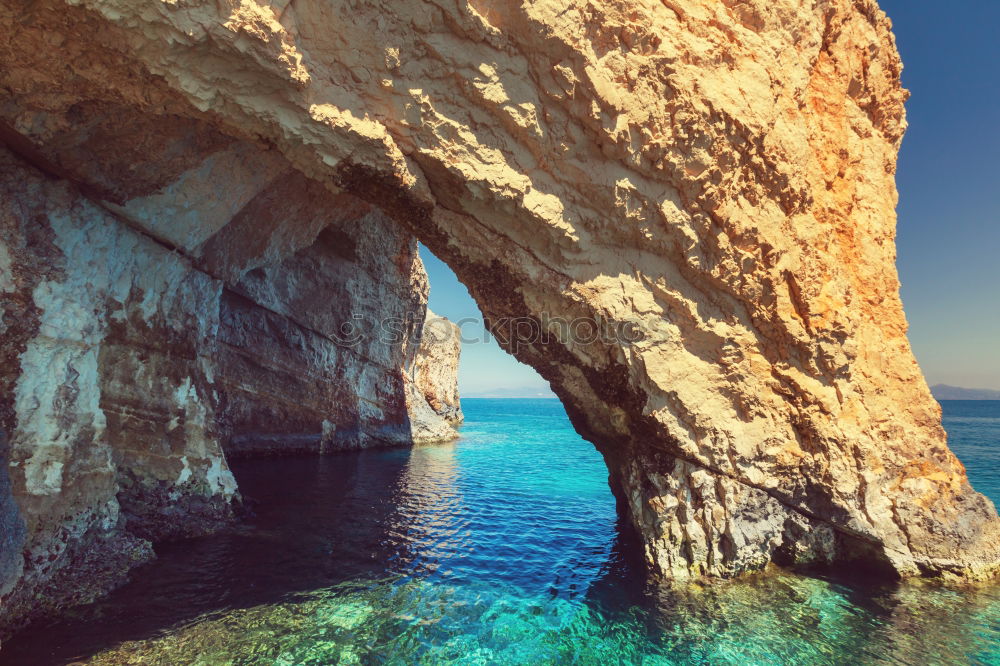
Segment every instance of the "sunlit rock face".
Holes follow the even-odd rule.
[[[947,448],[939,413],[909,349],[894,262],[894,161],[905,125],[899,61],[888,22],[872,0],[715,2],[707,0],[425,4],[335,1],[184,3],[89,0],[69,4],[4,0],[2,118],[28,145],[17,150],[55,177],[81,182],[89,199],[221,282],[219,334],[252,357],[277,330],[251,334],[238,300],[273,282],[253,272],[278,260],[307,265],[315,210],[351,215],[351,205],[378,207],[380,242],[391,244],[390,229],[402,227],[422,239],[468,286],[503,345],[549,380],[579,429],[607,457],[612,483],[640,534],[654,576],[735,575],[774,563],[859,561],[898,575],[990,577],[1000,557],[997,511],[969,486],[963,468]],[[206,421],[196,353],[169,387],[192,430],[174,446],[198,448],[188,460],[212,460],[197,444],[211,427],[260,430],[251,413],[252,392],[230,388],[224,419]],[[13,297],[29,314],[13,326],[7,365],[36,363],[31,341],[57,309],[34,306],[41,283],[78,284],[48,273],[62,270],[60,245],[42,233],[33,269]],[[244,229],[236,242],[223,240],[233,218],[271,183],[278,163],[319,208]],[[98,397],[82,389],[57,402],[68,429],[64,449],[106,426],[87,416]],[[73,474],[35,467],[39,488],[54,487],[57,477],[81,484],[105,464],[90,461]],[[86,337],[65,352],[82,378],[96,365]],[[193,349],[212,322],[201,313],[183,335]],[[412,251],[379,265],[408,276]],[[189,298],[211,301],[212,291],[192,276]],[[195,482],[225,488],[209,463]],[[127,309],[151,307],[148,301],[114,292]],[[289,417],[308,421],[310,406],[286,405]],[[178,134],[198,145],[188,152],[168,148]],[[84,255],[67,275],[93,275]],[[183,280],[177,268],[143,279]],[[218,197],[213,213],[188,203]],[[107,507],[86,525],[116,520]],[[213,183],[214,168],[227,175],[224,193]],[[25,470],[10,468],[15,493]],[[112,487],[108,473],[87,482]]]
[[[428,309],[419,336],[419,341],[407,363],[406,382],[406,395],[412,439],[415,444],[429,444],[454,440],[459,436],[455,428],[463,420],[458,393],[458,366],[461,344],[459,328],[445,318],[439,317]]]
[[[461,329],[446,318],[437,316],[428,309],[423,325],[419,346],[411,370],[412,379],[419,393],[436,414],[450,424],[455,425],[460,424],[463,420],[458,387],[458,367],[461,349]]]

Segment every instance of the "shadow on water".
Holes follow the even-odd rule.
[[[396,492],[409,462],[410,450],[400,449],[338,454],[331,456],[236,461],[232,468],[254,515],[243,523],[221,534],[158,545],[157,560],[134,571],[131,582],[97,603],[75,609],[57,622],[38,622],[3,645],[0,663],[57,664],[84,658],[116,644],[153,637],[170,628],[235,609],[275,603],[290,596],[332,586],[349,580],[383,576],[398,552],[384,548],[388,533],[397,528]]]
[[[135,572],[134,581],[100,602],[79,608],[61,621],[33,626],[2,647],[1,663],[51,664],[90,659],[96,663],[290,663],[594,663],[833,664],[1000,663],[1000,586],[954,589],[926,583],[883,584],[824,571],[804,575],[778,570],[733,580],[654,587],[644,583],[639,542],[617,514],[600,454],[575,434],[555,401],[468,401],[461,441],[449,445],[236,463],[233,469],[255,512],[246,522],[222,534],[159,547],[159,560]],[[990,426],[979,416],[967,423],[945,413],[951,441],[973,476],[993,469],[1000,425],[1000,405]]]
[[[135,571],[130,583],[99,602],[73,610],[59,621],[36,623],[3,646],[1,663],[55,664],[97,656],[113,663],[134,662],[146,647],[156,653],[150,660],[162,660],[163,645],[175,661],[211,653],[224,659],[238,648],[229,646],[171,647],[172,643],[228,641],[319,644],[334,630],[345,644],[368,643],[368,659],[416,654],[430,645],[445,645],[459,636],[467,648],[499,642],[496,635],[478,635],[499,626],[505,633],[536,632],[538,621],[571,622],[598,579],[607,578],[608,602],[625,605],[619,584],[627,575],[616,534],[614,502],[606,483],[607,472],[597,452],[574,433],[556,401],[509,401],[469,403],[461,442],[430,447],[378,450],[313,457],[238,461],[232,468],[254,515],[222,534],[157,546],[158,560]],[[238,649],[265,663],[269,657],[242,644]]]

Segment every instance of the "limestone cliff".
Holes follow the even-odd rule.
[[[351,196],[335,194],[294,169],[265,141],[237,132],[225,133],[164,87],[146,92],[149,107],[126,104],[127,93],[102,87],[101,61],[79,59],[87,67],[97,67],[91,87],[73,74],[74,59],[38,58],[39,45],[65,29],[67,18],[45,9],[37,26],[9,31],[1,48],[6,95],[0,99],[0,295],[4,333],[0,349],[0,441],[5,463],[0,481],[0,632],[34,613],[92,598],[122,581],[129,568],[151,556],[150,541],[207,533],[230,520],[240,496],[226,459],[242,455],[280,454],[411,443],[425,439],[409,410],[410,365],[418,354],[429,286],[412,236],[375,208]]]
[[[436,315],[428,309],[422,330],[418,351],[412,366],[411,373],[415,385],[434,412],[451,424],[460,424],[463,419],[458,388],[458,366],[461,350],[461,332],[458,326],[447,319]]]
[[[550,381],[579,430],[605,454],[615,489],[640,532],[652,572],[660,576],[733,575],[775,562],[859,562],[898,575],[991,577],[1000,561],[1000,526],[993,504],[971,489],[961,465],[947,448],[939,413],[909,349],[894,262],[895,159],[905,126],[899,61],[887,19],[872,0],[629,0],[415,3],[346,0],[137,2],[133,0],[3,0],[0,10],[0,113],[9,145],[47,177],[26,175],[8,220],[47,214],[47,226],[22,223],[18,242],[29,247],[9,294],[4,357],[4,419],[12,431],[10,481],[31,539],[43,514],[46,529],[65,530],[96,546],[117,521],[112,504],[79,508],[77,498],[113,488],[106,449],[79,445],[107,427],[95,414],[104,394],[88,389],[102,364],[95,340],[177,339],[184,359],[148,396],[167,403],[160,428],[184,433],[162,439],[199,466],[185,480],[225,498],[232,490],[212,443],[212,428],[260,429],[240,401],[295,385],[292,379],[243,392],[241,373],[229,385],[232,420],[208,418],[207,388],[215,382],[197,353],[215,324],[200,304],[254,302],[230,338],[253,359],[266,336],[287,335],[302,358],[325,353],[291,325],[323,333],[330,321],[287,318],[283,275],[299,284],[327,254],[298,255],[316,238],[315,211],[376,218],[378,244],[407,229],[450,265],[469,288],[501,343]],[[122,279],[139,251],[163,252],[162,269]],[[384,425],[405,408],[360,400],[356,412]],[[59,430],[31,431],[15,415],[40,408]],[[315,412],[295,401],[275,417],[315,423]],[[122,456],[126,469],[156,460],[145,445]],[[412,251],[377,264],[409,276]],[[104,215],[145,238],[102,234]],[[127,365],[118,377],[159,371],[154,347],[150,365]],[[266,215],[276,201],[304,203],[294,214]],[[352,375],[364,395],[377,391],[374,375]],[[377,365],[385,358],[371,348],[363,355]],[[268,190],[279,170],[290,182]],[[235,224],[249,205],[252,223]],[[290,259],[288,270],[261,269]]]
[[[199,269],[205,262],[163,245],[127,224],[66,181],[49,178],[12,154],[0,149],[0,251],[9,259],[2,297],[8,332],[2,343],[11,385],[4,402],[10,482],[3,485],[3,621],[17,619],[48,607],[84,601],[118,583],[130,567],[150,556],[149,541],[204,533],[229,520],[239,493],[226,461],[236,455],[313,451],[426,441],[407,406],[407,365],[419,346],[412,329],[395,338],[374,337],[354,346],[339,337],[339,320],[361,314],[379,323],[387,319],[420,321],[428,287],[413,239],[362,205],[343,227],[333,214],[308,247],[228,282]]]
[[[458,328],[446,319],[434,315],[430,310],[426,310],[426,315],[414,353],[407,363],[406,378],[406,401],[413,444],[425,444],[448,441],[458,438],[458,434],[454,427],[461,422],[462,416],[457,387],[458,365],[461,344]]]

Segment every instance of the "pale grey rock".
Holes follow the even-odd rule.
[[[121,582],[130,568],[151,556],[150,541],[204,534],[232,520],[241,498],[227,461],[234,456],[315,453],[452,438],[450,425],[440,434],[413,428],[408,410],[410,365],[417,352],[429,286],[413,237],[376,209],[348,195],[337,195],[299,173],[267,145],[219,132],[192,110],[127,111],[102,97],[74,100],[42,91],[43,101],[29,94],[2,99],[3,141],[17,151],[0,148],[0,300],[4,314],[0,402],[7,476],[0,477],[0,567],[0,624],[8,628],[39,612],[88,600]],[[387,320],[400,322],[393,336],[380,335],[379,326]],[[356,341],[341,334],[346,325],[358,325],[363,335]],[[4,74],[15,79],[22,70],[11,66]]]
[[[464,417],[462,413],[457,382],[461,347],[461,332],[458,326],[447,319],[436,315],[428,309],[424,322],[419,347],[411,368],[411,374],[414,383],[434,412],[453,425],[461,423]]]

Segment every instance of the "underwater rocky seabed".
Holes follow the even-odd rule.
[[[988,585],[960,590],[919,583],[873,585],[831,577],[775,572],[730,582],[684,586],[668,592],[644,589],[627,536],[620,533],[606,469],[598,453],[574,432],[557,400],[465,400],[462,438],[454,444],[237,463],[235,472],[254,511],[253,518],[225,534],[159,546],[159,559],[136,573],[131,584],[53,624],[38,623],[3,646],[0,662],[41,664],[77,661],[96,664],[559,663],[803,663],[1000,663],[1000,586]],[[944,402],[944,424],[977,489],[1000,500],[1000,402]]]

